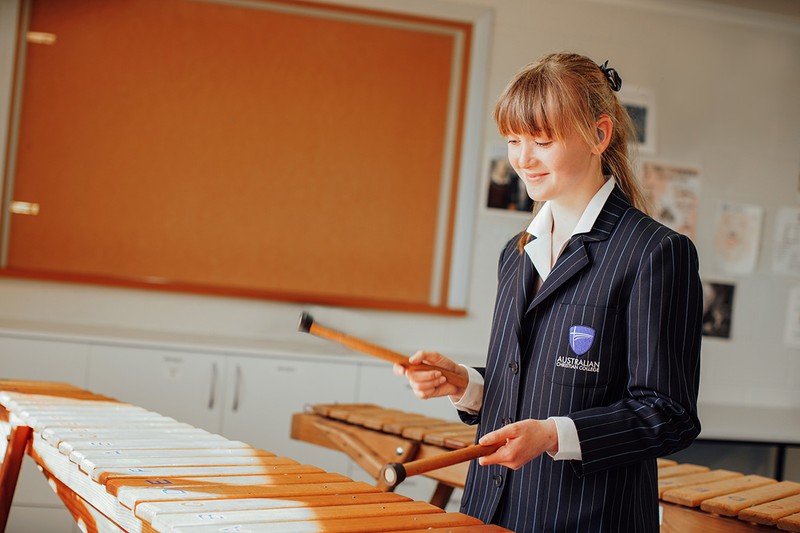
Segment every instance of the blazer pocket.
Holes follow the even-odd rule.
[[[612,308],[561,303],[555,321],[556,329],[551,340],[552,345],[545,350],[548,355],[545,375],[554,383],[571,387],[604,387],[608,385],[615,373],[616,362],[614,353],[618,357],[624,347],[625,339],[624,326],[618,323],[618,314],[616,309]]]

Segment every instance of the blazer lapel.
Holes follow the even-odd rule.
[[[574,235],[552,269],[551,273],[544,282],[533,300],[527,308],[527,312],[531,310],[591,263],[587,248],[588,243],[606,240],[624,212],[630,207],[630,203],[618,187],[614,187],[610,195],[591,230],[587,234]]]
[[[532,309],[584,268],[590,263],[583,236],[581,235],[575,235],[570,241],[562,254],[557,261],[549,275],[540,288],[535,297],[528,307],[527,312]]]
[[[534,288],[536,278],[538,274],[532,262],[526,253],[522,252],[518,258],[519,264],[517,270],[518,273],[516,281],[515,294],[515,303],[514,303],[516,318],[514,325],[515,332],[518,335],[527,309],[530,302],[530,296]]]

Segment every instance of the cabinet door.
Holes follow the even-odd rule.
[[[246,442],[252,445],[292,459],[330,471],[348,475],[349,460],[345,454],[291,439],[290,432],[292,414],[303,411],[304,405],[316,403],[352,403],[355,399],[357,365],[356,364],[286,358],[260,358],[230,357],[228,364],[226,401],[222,433],[229,438]]]
[[[65,382],[80,387],[85,387],[88,352],[87,344],[3,336],[0,340],[0,379],[36,380]],[[27,531],[57,531],[49,528],[46,518],[54,515],[65,516],[71,520],[70,515],[63,510],[63,504],[48,485],[46,479],[38,470],[33,460],[26,456],[21,469],[13,500],[15,510],[11,515],[8,531],[23,531],[20,525],[26,521],[31,528]],[[35,509],[41,509],[42,513],[37,513]]]
[[[83,388],[85,384],[88,355],[88,349],[87,344],[1,336],[0,341],[0,379],[11,379],[53,381],[65,382]]]
[[[221,405],[225,357],[221,355],[192,353],[183,351],[120,346],[94,345],[90,348],[90,361],[88,377],[88,389],[94,392],[107,395],[122,401],[148,409],[215,433],[220,431]]]

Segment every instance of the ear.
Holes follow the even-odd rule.
[[[602,114],[597,121],[596,125],[597,131],[597,139],[594,152],[599,155],[605,151],[610,143],[613,131],[613,123],[610,117],[606,114]]]

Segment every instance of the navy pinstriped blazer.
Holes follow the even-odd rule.
[[[496,465],[481,467],[475,461],[470,467],[461,510],[486,522],[494,522],[517,532],[658,532],[656,458],[689,446],[701,427],[696,414],[701,333],[702,294],[696,250],[688,238],[669,229],[633,208],[620,189],[614,188],[590,233],[573,236],[531,303],[526,300],[536,275],[528,255],[516,251],[517,236],[508,243],[500,256],[498,289],[486,369],[483,407],[477,416],[459,413],[465,422],[479,424],[479,437],[512,421],[567,415],[575,421],[582,452],[582,461],[554,461],[546,453],[515,471]],[[571,326],[585,326],[595,331],[589,350],[579,356],[569,343]]]

